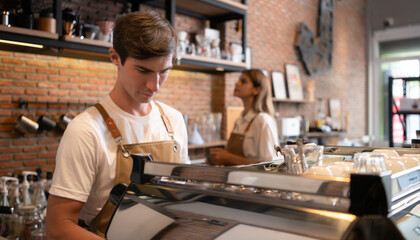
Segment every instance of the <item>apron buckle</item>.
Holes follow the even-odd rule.
[[[125,158],[128,158],[130,156],[130,152],[126,149],[124,147],[122,143],[123,139],[123,138],[124,137],[120,136],[116,138],[115,137],[115,142],[116,140],[117,144],[119,144],[122,150],[122,153]]]
[[[171,139],[174,143],[173,147],[173,151],[176,152],[178,151],[178,147],[175,139],[173,135],[173,133],[169,133],[169,135]]]

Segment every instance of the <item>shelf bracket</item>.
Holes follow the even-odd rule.
[[[165,10],[166,16],[166,17],[172,26],[173,27],[175,27],[175,23],[176,5],[176,0],[165,0],[165,6],[166,12]]]

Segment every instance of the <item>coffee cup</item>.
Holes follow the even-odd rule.
[[[400,161],[405,165],[406,169],[407,169],[419,166],[419,162],[416,158],[408,156],[403,156],[398,158],[393,158],[391,159],[396,159]]]
[[[395,173],[406,170],[406,167],[404,163],[397,158],[388,158],[390,159],[385,160],[386,168],[394,173]]]
[[[44,130],[48,131],[53,130],[56,126],[56,122],[52,119],[44,115],[42,115],[38,120],[38,122],[40,130]]]
[[[33,133],[38,130],[39,126],[39,124],[38,123],[23,115],[20,115],[18,118],[17,124],[15,126],[16,129],[22,133]]]
[[[386,155],[385,157],[388,158],[395,157],[399,157],[399,155],[396,150],[390,149],[376,149],[371,152],[376,153],[382,153]]]

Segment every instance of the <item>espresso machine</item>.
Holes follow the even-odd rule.
[[[420,239],[420,217],[415,213],[420,207],[420,166],[394,174],[390,171],[373,174],[353,174],[349,177],[331,177],[287,174],[283,172],[266,171],[266,163],[235,167],[219,167],[168,163],[153,161],[149,154],[134,154],[133,159],[133,168],[130,185],[116,185],[109,197],[116,207],[106,232],[107,239],[237,239],[395,239]],[[368,147],[326,147],[323,153],[327,155],[344,156],[349,160],[357,152],[373,150]],[[404,152],[420,154],[419,150],[397,149]]]

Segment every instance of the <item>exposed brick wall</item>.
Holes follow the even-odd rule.
[[[285,73],[285,64],[295,64],[299,66],[302,80],[305,87],[309,80],[315,80],[316,84],[315,98],[337,98],[341,100],[342,115],[349,113],[349,122],[348,137],[359,137],[367,133],[367,79],[366,56],[365,17],[365,0],[347,1],[334,1],[333,42],[332,69],[325,73],[317,76],[308,76],[304,70],[297,51],[293,46],[295,39],[297,27],[300,22],[305,22],[315,35],[317,30],[319,1],[310,1],[268,0],[264,1],[250,0],[248,4],[248,16],[247,43],[252,49],[252,59],[253,67],[264,68],[270,72],[274,70]],[[297,115],[304,115],[306,119],[314,119],[318,107],[316,103],[302,104],[276,103],[275,106],[282,117],[291,117]]]
[[[269,71],[285,71],[283,66],[287,63],[299,65],[304,85],[310,80],[316,80],[316,98],[340,98],[343,112],[350,114],[348,137],[358,137],[366,134],[366,83],[365,15],[365,0],[345,1],[335,1],[334,13],[333,50],[333,68],[322,75],[310,77],[305,73],[296,51],[293,45],[298,24],[304,20],[314,32],[317,24],[318,1],[274,0],[248,0],[247,43],[252,49],[252,59],[253,67],[263,68]],[[32,170],[39,166],[50,170],[54,168],[55,154],[62,133],[58,130],[29,134],[24,136],[13,129],[19,114],[27,113],[26,109],[19,109],[17,104],[11,102],[23,97],[29,101],[40,101],[86,103],[92,104],[96,102],[110,91],[115,81],[116,70],[112,63],[6,51],[0,51],[0,176],[12,171],[19,172],[24,169]],[[172,70],[157,99],[170,104],[185,114],[193,117],[212,112],[223,112],[227,106],[241,106],[241,102],[232,95],[239,73],[217,74],[200,73]],[[75,105],[56,104],[51,106],[41,105],[30,105],[29,109],[36,121],[41,114],[56,118],[70,109],[76,114],[84,109],[85,105]],[[282,117],[302,115],[309,119],[314,119],[317,104],[290,104],[278,103],[274,105]],[[176,30],[195,31],[203,26],[203,22],[189,17],[177,15]],[[237,21],[229,21],[224,27],[230,41],[240,42],[240,36],[235,31]],[[122,6],[118,4],[119,8],[113,10],[120,11]],[[114,1],[100,1],[106,3],[114,3]]]

